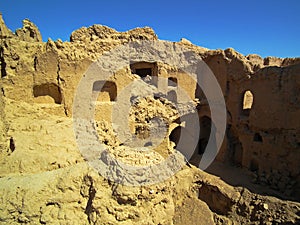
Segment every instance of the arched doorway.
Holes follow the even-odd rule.
[[[184,152],[189,152],[189,150],[187,149],[178,149],[177,145],[179,141],[179,137],[180,138],[184,139],[182,140],[184,144],[181,146],[194,146],[190,144],[190,142],[196,141],[194,147],[196,145],[195,149],[190,149],[193,153],[191,158],[189,160],[190,163],[198,167],[200,163],[202,157],[207,148],[207,144],[208,144],[210,138],[210,134],[212,133],[211,142],[210,148],[214,148],[209,150],[211,151],[215,151],[217,150],[216,145],[215,133],[216,131],[215,127],[211,120],[209,116],[204,116],[200,118],[199,122],[200,128],[200,132],[198,138],[193,136],[193,134],[188,133],[182,131],[186,128],[180,126],[176,127],[171,133],[169,136],[169,140],[175,143],[175,148],[184,154]],[[187,122],[191,120],[182,120],[181,118],[181,122]],[[182,132],[186,134],[182,136]]]
[[[205,116],[200,119],[200,131],[199,140],[197,148],[198,154],[200,154],[200,155],[204,153],[207,146],[210,135],[211,129],[211,119],[207,116]]]
[[[180,120],[176,120],[178,121],[180,125],[174,128],[170,134],[169,137],[170,144],[173,145],[174,148],[179,151],[189,160],[194,153],[197,145],[198,144],[199,134],[199,123],[198,114],[196,113],[189,113],[191,114],[187,114],[180,117]]]
[[[208,116],[202,116],[200,119],[200,132],[197,146],[195,150],[193,155],[190,160],[190,163],[198,167],[202,158],[203,154],[207,151],[208,143],[211,137],[210,149],[208,150],[213,152],[217,151],[215,134],[216,130],[215,126],[211,120],[212,119]],[[212,134],[212,137],[209,136]]]
[[[242,144],[239,139],[238,135],[238,131],[233,127],[230,125],[228,125],[226,135],[227,133],[227,140],[228,154],[228,158],[229,162],[236,166],[240,166],[240,168],[243,164],[243,148]]]

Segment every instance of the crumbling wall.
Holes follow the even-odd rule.
[[[298,195],[300,174],[299,162],[300,158],[299,151],[300,146],[299,89],[300,85],[299,70],[299,58],[284,59],[269,57],[264,59],[257,55],[243,56],[232,49],[220,50],[210,50],[195,46],[185,40],[178,43],[198,53],[207,64],[215,75],[223,92],[226,101],[227,113],[227,134],[216,160],[224,162],[230,162],[247,168],[258,174],[258,182],[263,182],[294,196]],[[44,103],[42,110],[57,115],[71,116],[75,90],[81,78],[91,63],[97,59],[103,52],[111,50],[118,45],[126,43],[132,40],[158,40],[152,28],[139,28],[126,32],[118,32],[105,26],[97,25],[87,28],[81,28],[73,32],[70,38],[70,42],[54,41],[50,39],[45,43],[41,41],[41,36],[35,25],[28,20],[24,21],[23,28],[13,33],[5,25],[1,16],[0,25],[1,46],[0,50],[1,86],[1,98],[6,98],[13,101],[22,101],[29,104]],[[165,97],[175,104],[181,101],[178,88],[183,88],[191,99],[199,99],[198,108],[199,118],[206,117],[210,118],[210,111],[205,97],[194,80],[186,76],[185,72],[174,69],[171,65],[162,65],[157,62],[137,62],[113,74],[110,83],[101,90],[95,112],[95,119],[111,122],[110,114],[116,97],[132,80],[139,79],[133,74],[143,72],[137,70],[151,68],[151,77],[165,77],[163,84],[153,84],[165,91]],[[2,138],[6,143],[9,138],[4,131]],[[243,106],[246,92],[248,97],[247,106]],[[172,129],[178,125],[177,121],[173,121]],[[41,96],[48,96],[42,100]]]
[[[253,105],[249,112],[249,115],[241,115],[240,122],[239,136],[242,143],[245,154],[243,157],[243,166],[256,171],[261,177],[261,181],[274,187],[273,188],[294,196],[299,195],[297,186],[293,185],[296,179],[299,183],[300,166],[295,162],[300,160],[299,147],[299,130],[300,126],[299,113],[300,115],[298,94],[299,90],[299,80],[300,64],[282,68],[276,67],[270,67],[262,69],[253,74],[251,81],[245,82],[245,88],[250,90],[253,94]],[[257,164],[256,168],[251,168],[252,164]]]

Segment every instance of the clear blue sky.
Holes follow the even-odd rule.
[[[208,0],[204,1],[198,0],[169,1],[157,0],[145,1],[141,0],[123,1],[109,0],[111,1],[92,0],[88,1],[78,0],[67,1],[63,0],[0,0],[0,10],[8,27],[13,31],[22,26],[22,20],[27,17],[38,26],[45,42],[49,37],[54,40],[59,39],[68,40],[72,31],[81,27],[96,24],[103,24],[120,31],[124,31],[137,27],[149,26],[153,28],[160,39],[178,41],[184,36],[195,44],[212,49],[223,49],[231,47],[244,54],[256,53],[264,57],[268,56],[287,57],[300,57],[300,0],[251,0],[247,1],[239,0]]]

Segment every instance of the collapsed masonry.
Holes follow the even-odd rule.
[[[186,41],[178,42],[200,54],[215,75],[222,89],[226,101],[227,111],[227,134],[217,158],[220,162],[228,162],[245,167],[261,176],[270,185],[278,185],[281,191],[295,192],[297,190],[295,181],[300,182],[300,169],[299,165],[300,155],[300,121],[299,117],[300,71],[299,58],[291,58],[283,59],[271,57],[263,59],[257,55],[243,56],[232,49],[220,50],[209,50],[192,45]],[[53,113],[63,113],[70,118],[72,114],[72,107],[74,92],[81,77],[90,64],[104,52],[132,40],[155,40],[158,38],[150,28],[140,28],[127,32],[119,33],[108,27],[96,25],[88,28],[82,28],[73,32],[69,42],[55,41],[49,39],[47,43],[43,43],[37,27],[28,20],[24,20],[24,27],[13,34],[1,19],[1,84],[2,96],[14,100],[20,100],[30,103],[54,103],[62,112],[53,111]],[[98,95],[98,107],[95,114],[96,119],[111,122],[110,113],[119,92],[138,75],[143,79],[151,78],[148,82],[157,87],[158,76],[169,79],[163,84],[167,91],[165,97],[171,102],[181,102],[177,97],[178,87],[183,88],[188,94],[191,99],[199,100],[198,108],[199,120],[202,127],[197,152],[202,155],[211,130],[210,111],[205,96],[197,86],[194,80],[188,78],[184,72],[176,70],[170,66],[147,62],[137,62],[117,72],[112,80],[95,82],[92,91]],[[171,125],[170,135],[169,139],[176,143],[178,134],[183,127]],[[137,126],[134,132],[137,134],[146,127]],[[170,123],[177,123],[176,119]],[[103,90],[98,90],[101,85]]]

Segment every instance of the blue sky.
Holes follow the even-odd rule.
[[[195,44],[212,49],[223,49],[232,47],[243,54],[255,53],[264,57],[268,56],[287,57],[300,57],[300,0],[252,0],[248,1],[222,0],[203,1],[199,0],[171,1],[156,0],[146,1],[141,0],[121,1],[114,0],[106,1],[96,0],[84,1],[80,0],[64,1],[53,0],[49,1],[39,0],[0,0],[0,10],[8,27],[13,31],[22,26],[22,20],[27,17],[38,26],[45,42],[49,37],[54,40],[59,39],[68,40],[72,31],[81,27],[96,24],[103,24],[120,31],[125,31],[137,27],[149,26],[153,28],[160,39],[178,41],[183,37],[188,39]]]

